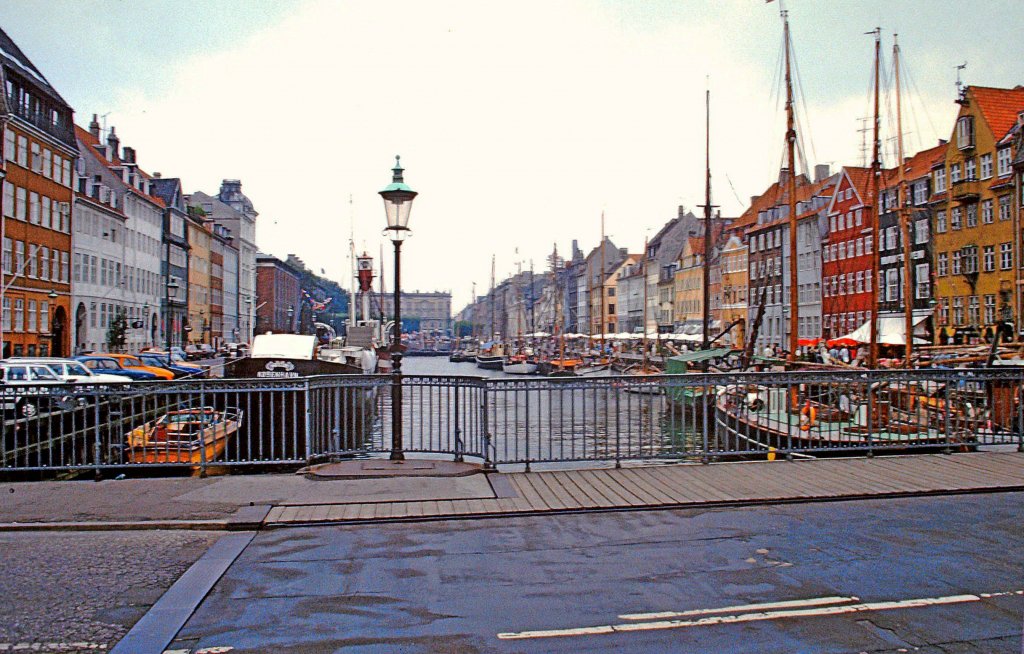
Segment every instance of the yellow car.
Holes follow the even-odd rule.
[[[174,373],[168,369],[145,365],[137,356],[125,354],[101,353],[92,356],[100,356],[115,359],[122,368],[136,369],[151,373],[155,375],[160,379],[170,380],[174,378]]]

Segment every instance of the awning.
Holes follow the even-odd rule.
[[[882,345],[905,345],[904,328],[905,321],[904,316],[895,314],[880,315],[878,322],[878,343]],[[870,321],[865,321],[862,325],[852,332],[841,337],[853,340],[859,343],[870,343],[871,335],[871,328]],[[914,311],[913,324],[915,328],[915,336],[921,333],[916,328],[926,321],[932,314],[931,310]],[[930,344],[927,340],[915,337],[914,343],[925,345]]]
[[[700,362],[706,360],[722,357],[727,355],[734,350],[730,348],[713,348],[715,349],[693,351],[670,357],[669,360],[680,363],[687,363]]]

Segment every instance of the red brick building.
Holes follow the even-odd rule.
[[[7,35],[0,29],[0,132],[2,136],[0,163],[4,189],[0,197],[0,234],[2,238],[2,318],[2,355],[65,355],[71,352],[70,305],[71,210],[73,195],[73,162],[77,154],[72,109]]]
[[[257,255],[256,296],[256,333],[292,333],[301,332],[298,328],[298,318],[301,307],[300,278],[298,272],[286,263],[274,257],[266,255]]]
[[[824,336],[833,338],[847,334],[856,329],[869,319],[872,307],[872,290],[874,282],[873,263],[874,244],[872,234],[874,217],[872,194],[871,168],[844,167],[839,174],[839,180],[828,211],[828,233],[822,245],[822,311]]]

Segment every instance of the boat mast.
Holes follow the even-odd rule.
[[[873,245],[872,260],[872,283],[870,329],[870,349],[869,368],[877,368],[879,353],[878,341],[879,289],[881,282],[879,278],[881,244],[879,223],[882,211],[880,194],[881,172],[879,129],[880,125],[879,114],[880,48],[880,27],[869,33],[875,35],[874,101],[874,117],[872,170],[873,188],[872,198],[873,208],[872,241]]]
[[[710,90],[706,88],[706,180],[704,212],[703,290],[703,326],[702,349],[707,350],[710,345],[710,283],[711,279],[710,256],[713,248],[714,238],[712,229],[711,178],[709,152],[710,142],[709,138],[710,116]]]
[[[643,300],[642,347],[642,364],[641,371],[647,372],[647,355],[648,351],[647,334],[647,305],[648,301],[647,276],[647,260],[648,240],[645,235],[644,249],[642,256],[642,268],[644,295]]]
[[[495,332],[495,255],[492,253],[492,265],[490,285],[490,333],[487,340],[491,342],[494,338]]]
[[[599,312],[600,320],[599,329],[600,357],[604,357],[605,349],[604,335],[605,331],[605,314],[604,310],[605,304],[605,291],[604,287],[605,279],[605,221],[604,210],[601,214],[600,266],[598,279],[599,287],[599,303],[600,307]]]
[[[905,344],[904,367],[910,368],[913,345],[913,310],[911,264],[911,249],[908,213],[906,207],[909,203],[908,190],[906,186],[901,111],[900,61],[899,54],[898,35],[894,34],[893,56],[894,60],[896,95],[898,185],[897,196],[897,208],[903,246],[903,270],[904,282],[903,286],[904,304],[904,334]]]
[[[530,338],[530,344],[533,348],[536,335],[535,308],[536,304],[534,278],[534,263],[532,259],[530,261],[530,314],[529,327],[531,335]]]
[[[786,137],[787,147],[787,160],[789,171],[787,183],[789,218],[789,241],[790,325],[788,361],[795,362],[798,338],[799,315],[798,310],[797,219],[795,151],[797,135],[795,125],[793,91],[792,92],[790,34],[788,18],[788,11],[783,10],[784,28],[786,101],[787,127]]]
[[[349,299],[349,315],[348,326],[352,327],[356,325],[356,288],[357,280],[356,257],[354,242],[354,207],[352,194],[349,198],[350,210],[350,267],[351,271]],[[364,316],[364,320],[369,318]]]

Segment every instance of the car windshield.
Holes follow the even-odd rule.
[[[172,361],[179,362],[184,361],[184,358],[180,353],[176,352],[172,352],[170,356],[171,356]]]
[[[39,380],[54,381],[58,381],[58,377],[48,367],[41,365],[33,366],[31,368],[34,378]]]
[[[129,357],[123,357],[122,361],[125,366],[132,367],[141,367],[144,365],[138,358],[127,356]]]
[[[90,376],[91,374],[89,370],[86,367],[79,363],[65,363],[66,369],[66,374],[84,376]]]
[[[13,366],[7,368],[5,378],[9,381],[22,381],[27,379],[27,369],[22,366]]]

